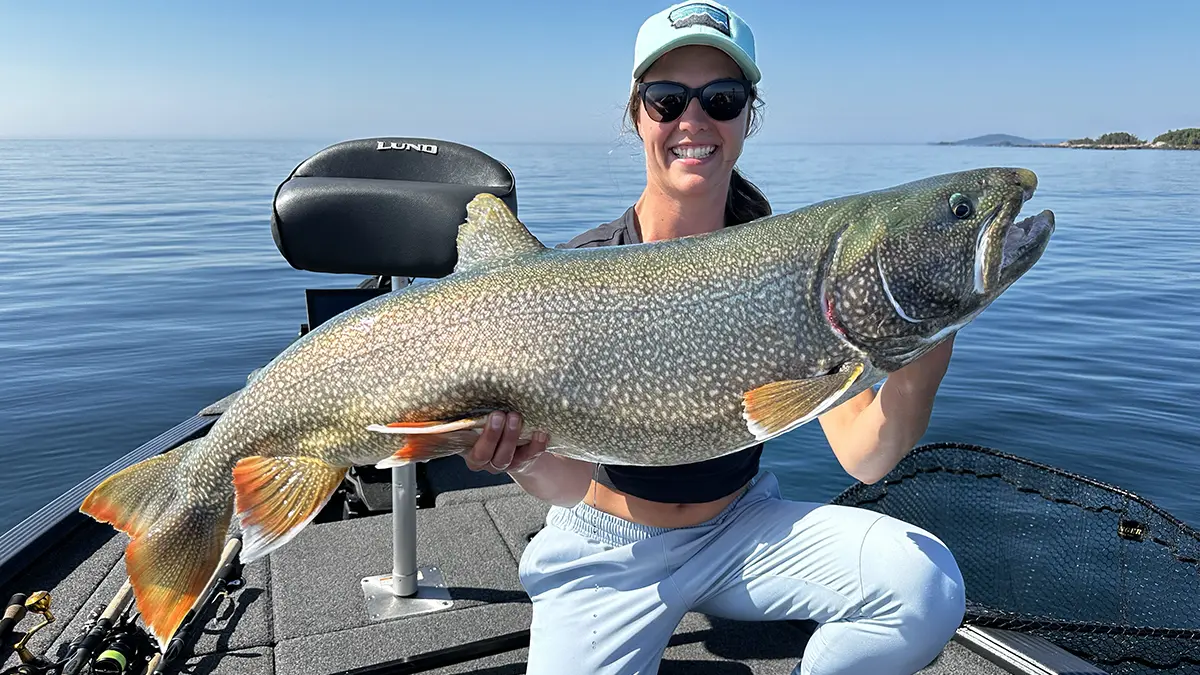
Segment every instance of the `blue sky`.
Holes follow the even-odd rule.
[[[643,19],[670,3],[624,0],[597,2],[424,1],[307,3],[243,2],[0,2],[0,137],[308,138],[330,140],[384,134],[439,137],[465,142],[612,141],[618,137],[636,30]],[[1024,1],[993,2],[741,0],[730,4],[756,31],[767,113],[758,139],[774,142],[927,142],[1001,131],[1035,138],[1062,138],[1124,129],[1148,138],[1170,128],[1199,126],[1200,2]]]

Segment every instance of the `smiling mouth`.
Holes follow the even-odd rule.
[[[700,145],[690,146],[675,146],[670,149],[672,153],[676,158],[683,159],[702,159],[707,157],[714,153],[716,149],[716,145]]]

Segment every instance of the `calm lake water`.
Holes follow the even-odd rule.
[[[295,165],[327,144],[320,142],[20,142],[0,142],[0,526],[1,533],[77,482],[231,390],[292,340],[304,315],[303,288],[352,286],[362,278],[303,273],[289,267],[274,247],[268,226],[272,191]],[[960,147],[770,145],[752,140],[742,166],[781,212],[822,199],[878,188],[937,173],[985,165],[1020,165],[1037,171],[1042,184],[1026,215],[1047,207],[1057,212],[1058,232],[1040,263],[960,335],[925,441],[960,441],[991,446],[1125,487],[1152,500],[1194,525],[1200,524],[1200,345],[1200,152],[1116,151]],[[551,245],[620,214],[638,195],[642,172],[639,153],[627,141],[609,145],[547,146],[476,144],[511,167],[517,175],[521,217],[544,242]],[[769,443],[765,459],[791,498],[827,500],[850,484],[814,423]]]

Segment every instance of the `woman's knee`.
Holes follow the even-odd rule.
[[[864,593],[869,605],[871,595],[879,600],[877,608],[885,614],[894,614],[900,630],[915,639],[926,638],[931,644],[944,645],[961,624],[965,610],[965,587],[962,575],[952,552],[933,534],[897,519],[885,517],[872,526],[864,543],[862,554]]]

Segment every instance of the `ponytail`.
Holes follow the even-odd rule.
[[[772,211],[769,201],[757,186],[743,176],[735,166],[732,172],[725,211],[725,226],[741,224],[770,215]]]

